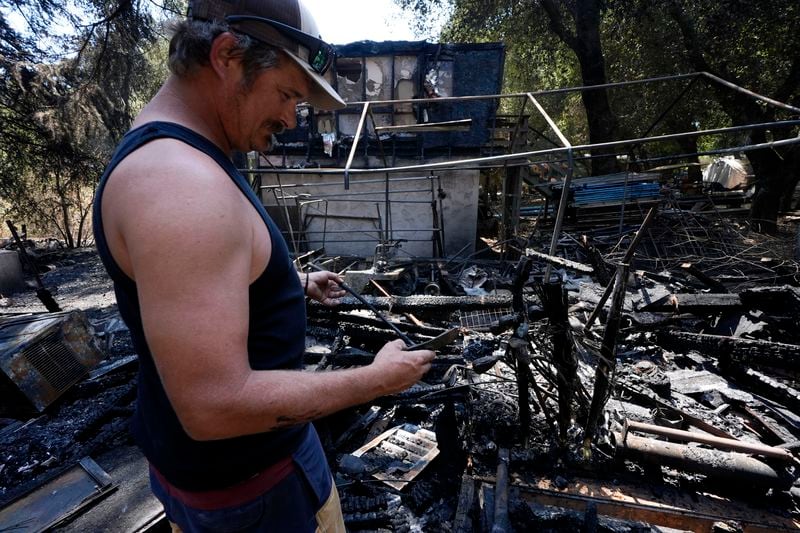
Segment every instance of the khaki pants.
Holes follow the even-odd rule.
[[[333,484],[330,496],[320,509],[316,514],[317,528],[317,533],[346,533],[346,529],[344,524],[339,495],[335,484]],[[170,522],[173,533],[181,533],[182,531],[178,525]]]

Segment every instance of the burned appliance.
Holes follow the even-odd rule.
[[[4,389],[18,389],[37,411],[42,411],[87,374],[88,370],[104,358],[97,346],[90,326],[85,315],[80,312],[68,312],[0,319],[0,368]]]

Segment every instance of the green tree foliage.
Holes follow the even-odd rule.
[[[394,0],[423,20],[433,10],[449,9],[452,16],[442,36],[442,40],[467,41],[504,40],[508,50],[505,91],[514,92],[638,79],[704,70],[757,92],[797,106],[800,99],[800,31],[800,4],[794,0],[665,0],[659,3],[646,0],[532,0],[521,2],[506,0]],[[723,87],[685,81],[609,90],[606,101],[588,98],[585,92],[579,106],[574,97],[557,97],[546,102],[546,107],[573,142],[594,142],[733,125],[768,122],[789,117],[789,113],[758,103],[752,98]],[[781,198],[785,206],[800,177],[800,158],[796,147],[748,153],[758,178],[752,218],[763,231],[774,231]],[[666,155],[687,154],[713,148],[763,142],[791,135],[791,130],[768,132],[755,130],[722,137],[706,137],[638,147],[629,154],[634,160],[653,159]]]
[[[76,4],[60,0],[0,1],[0,71],[3,75],[0,85],[0,196],[4,201],[4,217],[26,223],[34,234],[60,237],[69,247],[84,245],[90,235],[89,216],[95,184],[116,143],[128,128],[141,103],[147,100],[163,78],[163,65],[152,60],[152,48],[160,46],[157,18],[163,18],[164,8],[129,0],[112,5],[93,0],[85,0]],[[13,14],[24,16],[27,28],[12,27],[7,16]]]

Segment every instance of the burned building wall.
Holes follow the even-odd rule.
[[[424,42],[381,42],[364,41],[337,46],[338,59],[325,76],[346,102],[383,101],[498,94],[501,90],[505,52],[503,43],[455,44],[435,44]],[[426,150],[432,157],[457,150],[478,150],[489,141],[497,104],[493,99],[453,103],[430,103],[374,104],[371,108],[376,126],[381,127],[443,122],[464,119],[472,120],[468,130],[419,133],[401,136],[395,140],[406,144],[404,155],[424,157]],[[332,158],[341,166],[353,141],[361,114],[361,106],[350,106],[334,113],[307,108],[298,110],[298,127],[278,136],[282,149],[292,154],[305,153],[314,161]],[[375,139],[371,124],[366,129],[366,135]],[[379,155],[373,142],[368,155]]]
[[[479,170],[450,170],[438,172],[399,172],[390,174],[389,216],[387,221],[386,172],[364,173],[351,176],[349,191],[344,189],[344,180],[342,174],[263,174],[262,179],[262,199],[272,217],[281,228],[291,250],[324,249],[328,255],[349,255],[372,256],[387,226],[391,224],[390,240],[402,239],[400,257],[433,257],[436,232],[442,243],[444,255],[454,255],[461,250],[473,251],[477,222]],[[284,188],[278,188],[278,181]]]

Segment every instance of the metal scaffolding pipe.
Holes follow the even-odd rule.
[[[557,216],[549,250],[549,255],[554,257],[563,224],[563,222],[566,212],[570,186],[574,172],[574,163],[572,146],[552,119],[532,94],[528,93],[528,98],[536,108],[551,128],[556,134],[563,146],[567,148],[568,168],[563,187],[558,209]],[[552,265],[548,263],[544,275],[544,279],[545,283],[549,283],[552,270]]]
[[[765,463],[740,453],[704,449],[696,446],[690,446],[634,436],[616,433],[617,452],[629,459],[652,463],[661,466],[668,466],[688,471],[700,473],[725,480],[743,481],[759,487],[784,489],[790,487],[793,480],[788,476],[783,475]]]
[[[352,165],[363,128],[369,110],[370,104],[368,101],[363,104],[363,109],[354,138],[352,147],[348,157],[344,171],[344,186],[345,190],[349,190],[350,169]]]
[[[700,74],[713,81],[735,91],[749,96],[762,101],[776,107],[791,111],[796,113],[800,113],[800,108],[795,107],[756,93],[718,77],[708,72],[703,71]]]
[[[626,420],[626,431],[637,431],[661,436],[685,442],[696,442],[710,445],[716,448],[766,456],[788,462],[794,462],[794,457],[788,450],[764,445],[759,443],[753,443],[719,437],[703,433],[691,432],[655,425]]]
[[[496,163],[500,164],[519,159],[528,159],[532,157],[569,152],[570,148],[561,147],[548,149],[452,161],[385,168],[357,168],[348,170],[348,174],[365,174],[383,172],[406,172],[424,170],[459,169],[465,166],[487,163]],[[575,152],[591,151],[596,148],[613,147],[675,140],[683,138],[722,134],[754,129],[767,129],[773,127],[790,127],[800,125],[800,120],[790,120],[731,127],[679,133],[652,137],[632,139],[602,143],[573,146],[571,150]],[[326,168],[324,169],[280,169],[281,174],[326,174],[339,175],[345,172],[343,168]],[[752,150],[772,146],[784,146],[800,142],[800,136],[771,143],[764,143],[757,145],[745,145],[734,150],[740,150],[747,149]],[[275,173],[274,169],[267,171]]]
[[[288,184],[283,185],[283,188],[318,187],[338,186],[342,185],[338,181],[332,182],[320,182]],[[438,177],[437,175],[427,176],[389,178],[389,182],[419,181],[428,180]],[[386,178],[378,179],[356,180],[351,180],[351,186],[367,184],[381,183],[385,183]],[[278,185],[262,185],[259,189],[267,189],[278,188]],[[257,172],[266,173],[274,173],[274,169],[258,169]]]
[[[408,103],[442,103],[496,99],[526,98],[530,94],[538,96],[544,96],[586,91],[612,89],[652,83],[675,81],[702,77],[731,89],[779,108],[800,113],[800,109],[754,92],[705,71],[692,73],[666,76],[585,86],[580,86],[523,93],[512,93],[488,95],[457,96],[420,99],[362,101],[347,103],[348,107],[361,105],[368,103],[377,106],[383,106]]]
[[[624,87],[659,82],[679,80],[701,76],[704,73],[690,73],[621,82],[615,82],[597,85],[583,86],[519,93],[510,93],[504,94],[443,97],[420,99],[391,100],[367,101],[375,106],[409,103],[438,103],[510,98],[526,98],[529,93],[536,96],[562,94],[566,93]],[[368,102],[361,101],[348,103],[348,107],[361,105]]]

